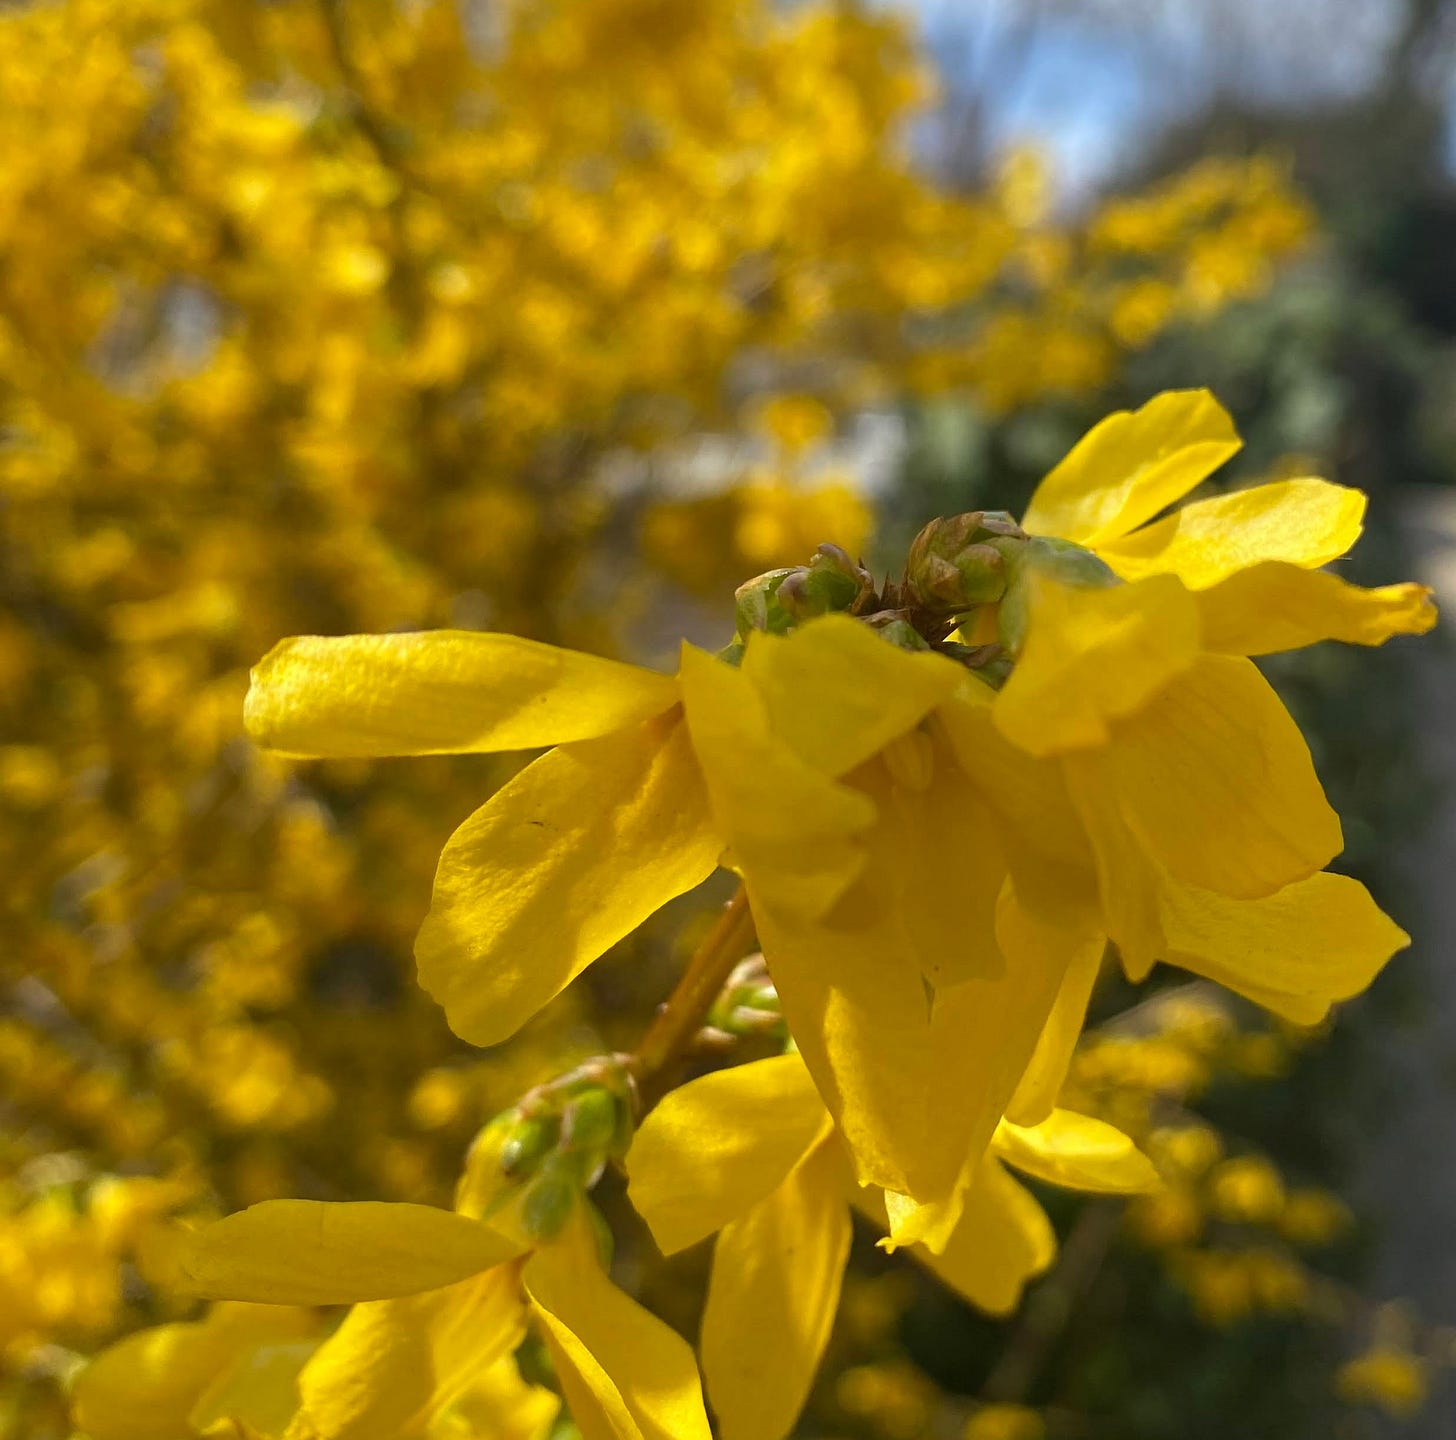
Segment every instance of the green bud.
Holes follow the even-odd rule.
[[[886,640],[900,648],[912,651],[925,651],[931,648],[929,644],[912,625],[903,611],[883,611],[866,618],[866,623]]]
[[[792,628],[794,617],[778,600],[778,591],[788,576],[802,572],[804,566],[772,570],[743,583],[735,592],[736,633],[743,639],[755,631],[782,635]]]
[[[563,1113],[561,1132],[561,1144],[564,1149],[585,1153],[602,1153],[610,1147],[618,1126],[619,1101],[603,1087],[595,1086],[570,1100]]]
[[[584,1191],[578,1167],[570,1157],[557,1153],[548,1156],[522,1194],[519,1211],[520,1226],[528,1239],[537,1243],[551,1240],[557,1236],[570,1218],[573,1208]]]
[[[560,1127],[559,1117],[552,1114],[518,1117],[513,1128],[501,1147],[498,1164],[502,1174],[515,1178],[530,1172],[536,1165],[556,1144]]]
[[[999,600],[1006,589],[1009,557],[1026,541],[1024,534],[1007,513],[977,511],[933,520],[922,529],[910,546],[905,580],[920,607],[948,615]]]
[[[1120,583],[1115,573],[1094,553],[1072,542],[1052,537],[1033,537],[1027,541],[1013,560],[1010,579],[998,613],[998,640],[1012,657],[1019,654],[1024,643],[1031,584],[1035,575],[1047,575],[1065,585],[1090,589],[1105,588]]]

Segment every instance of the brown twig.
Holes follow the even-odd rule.
[[[659,1097],[676,1065],[687,1056],[714,1002],[731,973],[751,945],[753,922],[746,892],[741,885],[691,959],[680,980],[629,1058],[629,1068],[637,1085],[644,1113]]]

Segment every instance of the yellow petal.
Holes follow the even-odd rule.
[[[1031,1194],[1010,1175],[994,1155],[986,1155],[971,1169],[959,1206],[959,1217],[939,1254],[922,1244],[912,1244],[907,1253],[973,1305],[995,1315],[1008,1315],[1016,1309],[1026,1282],[1047,1269],[1056,1254],[1056,1237],[1044,1212]],[[872,1190],[857,1190],[850,1195],[854,1206],[883,1228],[890,1223],[885,1201],[895,1198]]]
[[[1096,425],[1038,486],[1022,522],[1029,533],[1055,536],[1093,547],[1127,533],[1193,489],[1238,450],[1240,443],[1229,416],[1206,389],[1160,393],[1135,412],[1117,412]]]
[[[1002,1160],[1042,1181],[1066,1188],[1109,1194],[1130,1194],[1154,1189],[1161,1183],[1153,1164],[1136,1146],[1130,1137],[1103,1121],[1067,1110],[1054,1109],[1045,1121],[1036,1126],[1025,1127],[1003,1120],[993,1141],[993,1150]]]
[[[1190,590],[1200,591],[1261,562],[1278,561],[1313,569],[1345,554],[1360,535],[1367,498],[1360,491],[1312,478],[1298,478],[1262,485],[1186,505],[1160,521],[1098,547],[1098,554],[1126,581],[1164,572],[1177,575]]]
[[[1197,596],[1206,649],[1236,655],[1258,655],[1295,649],[1327,639],[1375,647],[1394,635],[1427,633],[1435,624],[1438,615],[1428,587],[1408,582],[1364,590],[1333,575],[1271,560],[1233,575]]]
[[[258,744],[291,755],[334,757],[413,755],[525,749],[596,737],[638,723],[671,707],[677,700],[676,682],[655,672],[509,635],[446,630],[440,631],[336,637],[301,636],[282,641],[255,667],[244,713],[249,732]]]
[[[216,1305],[201,1322],[170,1324],[134,1333],[101,1352],[76,1376],[71,1395],[73,1420],[91,1440],[191,1440],[195,1433],[188,1417],[203,1395],[261,1344],[290,1342],[307,1335],[316,1322],[309,1313],[280,1306]]]
[[[958,764],[999,815],[1003,838],[1010,829],[1021,844],[1062,865],[1091,867],[1091,853],[1058,761],[1030,756],[1003,736],[993,720],[995,694],[978,681],[968,679],[953,701],[938,709],[932,723],[941,727]],[[1008,847],[1008,859],[1015,863],[1017,845]]]
[[[1004,736],[1034,756],[1049,756],[1108,744],[1114,721],[1138,713],[1195,663],[1200,647],[1197,607],[1192,596],[1175,576],[1153,576],[1135,583],[1096,589],[1068,586],[1046,576],[1034,577],[1025,647],[993,707],[993,719]]]
[[[1007,1118],[1019,1125],[1038,1125],[1050,1117],[1065,1079],[1077,1041],[1081,1034],[1092,991],[1099,974],[1106,946],[1105,937],[1097,933],[1078,946],[1073,953],[1052,1010],[1038,1040],[1034,1054],[1007,1107]]]
[[[940,1195],[918,1195],[887,1187],[889,1239],[880,1243],[888,1249],[916,1243],[940,1253],[962,1221],[968,1190],[980,1181],[982,1158],[1023,1078],[1048,1023],[1051,1008],[1064,987],[1071,966],[1100,938],[1060,922],[1060,911],[1040,912],[1026,905],[1014,884],[1004,887],[997,914],[997,939],[1006,957],[1009,977],[1021,977],[1021,993],[1005,991],[998,1007],[994,993],[970,985],[953,991],[944,1008],[949,1025],[941,1044],[962,1045],[978,1052],[974,1068],[966,1073],[980,1089],[968,1146],[955,1152],[962,1158],[952,1185]],[[969,1008],[954,1012],[963,990],[970,996]],[[941,1051],[942,1071],[948,1078],[947,1052]]]
[[[447,1285],[508,1260],[522,1249],[482,1224],[452,1212],[421,1205],[373,1202],[330,1203],[298,1200],[268,1200],[194,1230],[172,1225],[150,1235],[143,1259],[159,1284],[198,1296],[284,1305],[344,1304],[411,1294]]]
[[[1091,842],[1095,861],[1101,929],[1115,942],[1128,977],[1136,982],[1144,978],[1163,952],[1163,939],[1159,914],[1159,890],[1165,873],[1155,864],[1123,818],[1118,793],[1102,757],[1069,758],[1064,764],[1069,789]]]
[[[734,864],[755,876],[754,903],[757,917],[770,909],[808,916],[820,916],[837,900],[865,863],[865,852],[857,838],[874,820],[874,807],[866,798],[812,766],[771,733],[764,701],[743,672],[690,646],[683,647],[681,678],[687,722],[707,787],[717,827],[731,849]]]
[[[297,1412],[299,1401],[298,1375],[320,1346],[317,1339],[299,1341],[264,1343],[251,1349],[203,1394],[187,1419],[194,1432],[201,1434],[283,1436]]]
[[[883,640],[859,621],[843,615],[825,615],[782,637],[758,633],[750,635],[741,669],[761,697],[770,730],[808,764],[832,776],[840,776],[862,764],[896,736],[908,730],[961,686],[965,672],[941,655],[907,652]]]
[[[803,1158],[826,1123],[827,1112],[800,1055],[791,1053],[711,1073],[671,1091],[647,1117],[634,1137],[627,1159],[630,1198],[664,1254],[673,1254],[707,1237],[762,1202]]]
[[[1076,757],[1075,767],[1100,766],[1128,828],[1152,857],[1179,880],[1235,898],[1256,898],[1317,872],[1343,847],[1340,822],[1324,796],[1303,737],[1272,688],[1249,660],[1206,655],[1194,668],[1168,686],[1155,702],[1119,724],[1113,743],[1091,758]]]
[[[574,1419],[585,1440],[711,1440],[696,1364],[690,1347],[680,1336],[614,1286],[601,1269],[594,1253],[594,1240],[580,1216],[559,1241],[536,1251],[523,1271],[527,1291],[555,1364],[557,1376]]]
[[[1007,869],[995,814],[984,797],[957,765],[937,726],[928,726],[897,738],[885,752],[885,761],[865,767],[861,784],[878,809],[869,864],[884,867],[895,915],[923,976],[937,992],[970,979],[1000,975],[1004,965],[995,937],[996,904]],[[897,749],[915,740],[925,772],[898,779],[892,759]]]
[[[939,1255],[919,1245],[909,1252],[972,1304],[994,1315],[1008,1315],[1017,1308],[1025,1285],[1048,1268],[1056,1254],[1055,1234],[1040,1205],[993,1156],[986,1156],[976,1182],[965,1197],[962,1220]]]
[[[552,1392],[523,1378],[514,1357],[505,1357],[476,1377],[469,1391],[454,1405],[450,1417],[456,1428],[448,1429],[438,1425],[431,1435],[431,1440],[546,1440],[561,1410],[560,1398]]]
[[[429,1293],[355,1305],[332,1337],[318,1351],[299,1376],[301,1409],[288,1440],[423,1440],[432,1419],[471,1387],[480,1374],[511,1354],[525,1337],[527,1312],[520,1285],[519,1266],[511,1263]]]
[[[1409,937],[1382,912],[1361,884],[1345,876],[1321,873],[1261,900],[1237,902],[1182,886],[1167,888],[1162,906],[1168,960],[1217,981],[1300,1024],[1316,1024],[1331,1004],[1362,992],[1389,958],[1409,943]]]
[[[623,938],[667,901],[697,885],[715,870],[722,843],[710,825],[706,797],[685,731],[677,716],[668,716],[601,738],[555,749],[529,765],[458,829],[441,855],[431,907],[415,946],[420,983],[442,1006],[453,1031],[482,1047],[504,1041],[611,945]]]
[[[769,1197],[724,1229],[717,1242],[702,1326],[701,1348],[704,1378],[723,1440],[781,1440],[792,1428],[806,1398],[831,1332],[851,1239],[851,1222],[844,1192],[848,1172],[842,1149],[830,1132]]]
[[[931,1007],[920,967],[892,908],[896,889],[885,865],[875,863],[830,919],[835,923],[783,923],[772,915],[759,921],[760,939],[792,1033],[853,1155],[861,1182],[902,1192],[925,1204],[950,1194],[966,1160],[983,1151],[1032,1052],[1070,958],[1066,937],[1030,924],[1003,894],[996,935],[1007,965],[1002,976],[960,982],[937,994]]]

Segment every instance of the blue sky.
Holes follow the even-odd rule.
[[[926,39],[946,70],[975,69],[991,136],[998,142],[1031,139],[1044,145],[1055,159],[1062,193],[1072,201],[1109,176],[1146,135],[1191,111],[1206,95],[1214,67],[1259,101],[1296,105],[1362,92],[1379,72],[1382,54],[1397,32],[1403,10],[1400,0],[1185,0],[1141,6],[1148,18],[1143,24],[1110,23],[1105,14],[1137,8],[1137,0],[1088,0],[1038,8],[1032,0],[908,0],[921,17]],[[1040,8],[1043,17],[1027,41],[1024,17]],[[1456,127],[1452,124],[1451,158],[1456,161]]]

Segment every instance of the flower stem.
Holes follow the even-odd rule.
[[[741,884],[692,958],[678,983],[629,1058],[629,1068],[637,1084],[644,1113],[656,1102],[670,1077],[669,1072],[685,1056],[728,977],[749,946],[753,932],[753,921],[745,888]]]

